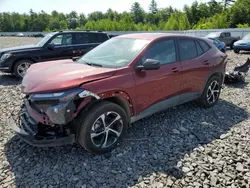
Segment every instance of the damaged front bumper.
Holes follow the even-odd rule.
[[[27,143],[33,146],[38,147],[50,147],[66,145],[75,143],[75,134],[71,133],[68,131],[64,130],[62,131],[61,127],[49,125],[41,124],[43,123],[39,122],[30,116],[30,114],[33,114],[33,116],[38,115],[34,110],[32,110],[27,101],[26,101],[24,106],[22,108],[20,114],[20,119],[18,125],[11,116],[8,120],[8,124],[11,129],[15,131],[18,136]]]
[[[60,93],[48,94],[35,94],[28,96],[24,99],[24,104],[21,109],[20,118],[19,122],[17,125],[11,116],[8,120],[9,127],[13,129],[24,141],[31,145],[38,147],[45,147],[60,146],[69,144],[73,144],[75,141],[75,135],[72,130],[72,120],[76,117],[77,113],[81,110],[82,104],[81,102],[77,102],[77,100],[83,101],[83,103],[89,101],[82,98],[90,97],[94,97],[96,99],[100,99],[99,96],[89,91],[80,89],[75,89]]]

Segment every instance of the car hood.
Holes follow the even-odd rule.
[[[78,63],[71,60],[63,60],[59,61],[54,61],[39,63],[32,65],[28,70],[22,81],[22,92],[27,94],[34,93],[44,93],[49,92],[60,91],[72,88],[78,87],[82,84],[110,77],[116,73],[116,69],[97,67],[87,65]]]
[[[21,51],[29,49],[35,49],[40,47],[36,45],[25,45],[23,46],[19,46],[8,48],[0,49],[0,53],[4,53],[17,51]]]
[[[234,45],[243,44],[250,44],[250,40],[239,40],[233,44],[236,44]]]

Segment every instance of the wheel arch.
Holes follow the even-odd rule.
[[[199,94],[203,95],[201,94],[203,93],[205,89],[207,84],[211,77],[216,76],[220,78],[221,82],[222,85],[224,81],[224,76],[222,72],[216,70],[216,71],[209,72],[211,73],[208,75],[206,80],[202,89],[202,92]]]
[[[32,61],[34,64],[36,62],[33,58],[29,57],[25,58],[17,58],[12,64],[10,68],[12,69],[10,69],[12,73],[14,70],[15,65],[18,61],[27,60]]]
[[[78,112],[77,114],[82,112],[82,111],[86,112],[90,109],[98,104],[102,101],[106,101],[114,103],[118,105],[123,108],[126,113],[129,120],[130,120],[130,117],[134,115],[134,110],[131,98],[129,96],[126,92],[120,91],[112,91],[108,92],[102,93],[98,95],[101,98],[97,99],[93,97],[88,97],[82,101],[80,102],[79,107],[77,110]]]

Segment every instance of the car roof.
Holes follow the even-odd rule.
[[[135,33],[131,34],[126,34],[120,35],[114,38],[129,38],[140,39],[153,41],[154,40],[165,37],[181,37],[192,38],[201,39],[200,37],[192,36],[183,34],[167,33]]]
[[[100,31],[86,30],[61,30],[63,31],[53,32],[56,33],[88,33],[103,34],[108,34],[106,32]]]

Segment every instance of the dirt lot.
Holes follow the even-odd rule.
[[[220,100],[217,105],[210,109],[201,109],[194,103],[190,103],[173,108],[157,114],[133,124],[129,130],[124,142],[109,155],[101,156],[93,156],[88,154],[77,145],[44,149],[31,147],[19,139],[7,126],[5,120],[12,113],[17,114],[21,103],[20,85],[16,79],[8,75],[0,73],[0,80],[0,187],[98,187],[181,187],[249,187],[250,183],[250,130],[249,126],[250,98],[250,88],[249,83],[223,87]],[[0,48],[34,43],[39,39],[29,38],[18,38],[0,37]],[[245,63],[250,54],[243,54],[235,55],[232,51],[228,51],[229,62],[228,69],[229,71],[237,64]]]

